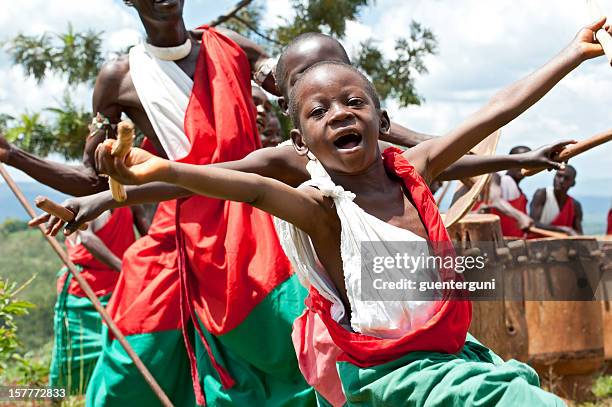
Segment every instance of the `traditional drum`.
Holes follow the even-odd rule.
[[[604,352],[606,360],[612,362],[612,235],[606,236],[596,236],[598,241],[603,255],[602,262],[600,266],[601,270],[602,280],[598,294],[598,298],[601,299],[603,318]],[[612,368],[612,363],[609,363],[609,368]]]
[[[510,293],[506,296],[501,296],[497,299],[492,301],[473,301],[473,314],[470,333],[504,359],[512,358],[527,361],[527,330],[522,299],[522,270],[512,266],[513,262],[526,260],[525,256],[517,255],[513,256],[513,242],[509,248],[505,243],[501,231],[499,217],[491,214],[480,214],[470,213],[463,217],[460,221],[448,228],[451,239],[459,246],[459,251],[477,251],[488,258],[487,268],[497,267],[501,272],[502,278],[496,281],[496,293]]]
[[[593,374],[600,371],[604,362],[602,319],[602,308],[600,302],[593,301],[599,281],[599,269],[601,261],[601,252],[595,239],[587,237],[570,237],[563,239],[534,239],[526,242],[529,261],[524,270],[525,311],[529,343],[529,361],[542,377],[544,382],[548,380],[554,382],[551,386],[558,395],[579,400],[590,393],[591,381]]]

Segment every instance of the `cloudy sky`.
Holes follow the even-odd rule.
[[[353,53],[360,41],[372,37],[377,39],[388,54],[392,54],[395,39],[406,34],[412,18],[433,30],[439,41],[439,54],[427,58],[428,74],[417,78],[417,89],[425,99],[423,105],[400,109],[392,100],[387,106],[394,120],[416,130],[433,134],[444,134],[479,107],[498,90],[527,74],[544,63],[568,44],[580,27],[590,22],[583,1],[527,0],[377,0],[376,5],[364,11],[357,22],[350,22],[345,45]],[[612,71],[602,58],[585,63],[568,76],[537,105],[503,129],[498,153],[505,152],[515,145],[524,144],[535,147],[564,138],[584,138],[612,127],[612,113],[608,99],[612,92]],[[110,51],[136,42],[141,34],[140,24],[135,13],[119,0],[26,0],[21,2],[7,2],[0,17],[0,40],[5,40],[19,33],[34,34],[50,31],[63,31],[70,21],[77,30],[90,29],[104,31],[104,41]],[[51,78],[41,85],[25,77],[19,67],[12,67],[6,53],[0,50],[0,112],[14,114],[27,110],[34,111],[55,104],[65,86],[60,78]],[[580,174],[575,194],[610,196],[612,143],[572,160]],[[186,0],[186,22],[190,28],[206,22],[233,6],[235,1]],[[286,0],[258,0],[265,2],[267,9],[265,23],[271,25],[292,12]],[[544,174],[529,180],[525,186],[529,192],[539,185],[550,185],[551,174]],[[89,88],[77,89],[76,99],[89,106],[91,96]],[[612,0],[601,0],[603,11],[612,11]],[[25,180],[24,176],[14,171],[18,179]]]

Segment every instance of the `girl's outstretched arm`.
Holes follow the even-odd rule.
[[[426,141],[405,152],[407,158],[428,181],[436,178],[438,174],[466,153],[483,139],[514,119],[538,101],[564,77],[581,63],[588,59],[603,55],[603,50],[600,44],[596,42],[594,35],[597,30],[604,26],[604,18],[580,30],[574,40],[562,51],[545,65],[528,76],[498,92],[485,106],[469,117],[446,136]],[[612,33],[612,27],[606,26],[607,30]]]
[[[140,184],[157,181],[173,184],[189,190],[197,194],[219,199],[248,203],[253,206],[291,223],[310,234],[316,233],[319,223],[324,222],[331,212],[320,192],[313,188],[296,189],[276,180],[251,173],[247,173],[208,165],[194,165],[174,162],[151,155],[144,161],[142,150],[134,150],[138,155],[137,163],[133,165],[132,149],[123,161],[115,157],[114,166],[120,182],[127,184]],[[115,140],[106,140],[104,147],[111,148]]]

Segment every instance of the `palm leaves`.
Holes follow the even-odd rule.
[[[41,112],[32,113],[26,112],[15,118],[8,119],[5,137],[11,142],[23,149],[39,156],[46,156],[51,153],[59,153],[67,159],[77,159],[82,156],[89,125],[92,114],[75,105],[66,93],[59,107],[48,108]],[[43,117],[44,112],[50,113]]]
[[[22,66],[28,75],[36,79],[40,84],[48,74],[53,73],[61,75],[65,77],[69,85],[77,85],[83,83],[93,83],[103,62],[101,33],[90,30],[82,33],[75,33],[71,24],[69,24],[66,33],[54,34],[45,33],[39,36],[30,36],[19,34],[8,43],[8,52],[12,59],[14,64]]]
[[[15,118],[0,113],[0,134],[5,133],[9,139],[28,151],[41,155],[58,153],[69,159],[80,158],[88,131],[87,126],[91,118],[91,114],[76,106],[70,98],[71,89],[81,84],[92,85],[104,60],[102,53],[102,32],[91,31],[76,32],[70,24],[65,33],[45,33],[38,36],[18,35],[8,42],[6,48],[14,64],[22,66],[26,74],[40,83],[48,76],[53,74],[62,76],[66,81],[67,90],[59,105],[36,113],[26,112]],[[284,21],[276,27],[269,29],[262,28],[263,6],[253,1],[222,24],[258,42],[273,53],[277,53],[297,35],[311,31],[324,32],[339,38],[346,37],[346,21],[357,20],[361,11],[375,2],[371,0],[290,0],[295,13],[293,18]],[[386,59],[375,41],[371,39],[363,43],[354,59],[355,64],[363,69],[373,81],[383,100],[391,97],[397,99],[402,107],[423,101],[416,91],[414,84],[415,75],[427,73],[423,58],[436,52],[436,39],[431,31],[413,21],[405,38],[396,39],[395,59]]]

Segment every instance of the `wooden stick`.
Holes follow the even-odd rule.
[[[54,202],[48,198],[42,196],[38,196],[34,201],[37,208],[38,208],[58,218],[67,223],[73,222],[75,216],[73,212],[66,208]],[[84,224],[79,227],[79,230],[87,230],[87,224]]]
[[[554,159],[556,161],[562,162],[567,160],[593,148],[612,140],[612,128],[602,133],[600,133],[582,141],[564,148]],[[538,169],[522,169],[521,171],[524,176],[532,176],[544,170],[546,168],[540,168]]]
[[[554,238],[567,238],[568,236],[567,234],[560,232],[552,231],[536,227],[531,227],[527,230],[530,232],[542,235],[542,236]]]
[[[153,391],[159,399],[163,406],[171,407],[174,406],[128,342],[98,299],[88,283],[81,275],[66,253],[56,239],[46,234],[43,225],[38,225],[45,238],[62,261],[66,266],[102,318],[112,333],[119,342]],[[36,213],[19,188],[7,172],[2,163],[0,163],[0,174],[4,179],[9,187],[31,218],[36,218]]]
[[[608,64],[612,66],[612,37],[607,31],[602,28],[598,30],[595,34],[596,38],[602,47],[607,58]],[[600,9],[596,0],[586,0],[587,7],[589,11],[590,15],[593,20],[597,20],[604,16]],[[608,23],[612,23],[609,20]]]
[[[117,131],[117,141],[114,145],[111,154],[113,156],[123,160],[128,153],[132,146],[135,131],[134,124],[130,121],[123,121],[118,124]],[[109,187],[111,191],[113,199],[118,202],[124,202],[127,198],[127,196],[124,185],[111,178],[109,180]]]

